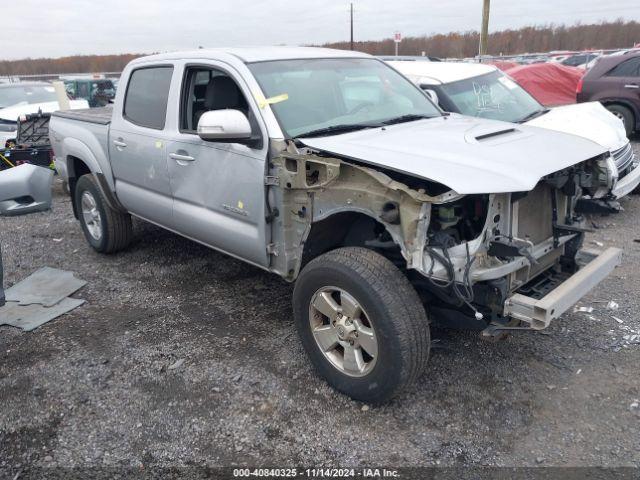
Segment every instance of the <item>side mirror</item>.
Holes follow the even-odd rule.
[[[29,164],[23,164],[0,172],[0,216],[4,215],[9,216],[20,215],[49,209],[51,205],[52,195],[51,187],[53,178],[53,170]]]
[[[232,109],[225,109],[204,112],[198,121],[197,132],[200,138],[207,141],[228,142],[237,142],[250,140],[252,135],[251,127],[248,119],[241,111]]]
[[[439,105],[439,100],[438,95],[435,90],[431,89],[424,89],[424,91],[433,102],[437,105]]]

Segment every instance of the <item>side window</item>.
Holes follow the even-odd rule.
[[[206,67],[187,67],[183,81],[180,107],[180,130],[184,132],[196,133],[198,122],[203,113],[207,111],[225,109],[234,109],[242,111],[245,115],[250,116],[248,104],[244,95],[234,80],[224,72]]]
[[[137,125],[154,129],[162,130],[165,124],[169,90],[173,70],[171,66],[143,68],[133,71],[129,79],[124,103],[123,116],[128,120]]]
[[[640,76],[640,57],[636,57],[625,61],[621,63],[612,69],[607,75],[617,77],[635,77]]]

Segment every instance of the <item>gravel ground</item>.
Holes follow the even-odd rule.
[[[22,466],[151,466],[202,465],[473,466],[640,466],[640,374],[640,345],[628,339],[640,330],[640,215],[640,197],[634,196],[624,202],[625,211],[615,216],[594,218],[599,227],[586,242],[623,247],[625,263],[581,303],[595,307],[592,313],[567,313],[543,333],[517,333],[498,343],[482,342],[476,333],[436,330],[430,365],[415,387],[387,405],[370,409],[333,391],[313,373],[295,334],[290,307],[292,287],[271,275],[148,224],[135,222],[136,241],[126,252],[109,256],[95,254],[87,245],[58,184],[51,212],[0,220],[0,239],[4,248],[6,281],[10,286],[44,265],[71,270],[90,283],[74,296],[88,300],[84,306],[29,333],[9,327],[0,327],[0,476],[9,477]],[[604,307],[610,299],[620,304],[616,312]]]

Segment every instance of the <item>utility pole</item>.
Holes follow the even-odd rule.
[[[354,45],[353,26],[353,3],[351,3],[350,6],[350,50],[354,51]]]
[[[490,0],[483,0],[483,6],[482,25],[480,35],[480,42],[479,49],[480,63],[483,59],[483,56],[487,54],[488,32],[490,9]]]

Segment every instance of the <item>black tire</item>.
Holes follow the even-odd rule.
[[[293,296],[294,319],[301,340],[316,370],[331,386],[356,400],[377,404],[385,402],[416,381],[427,363],[430,346],[429,324],[426,313],[417,293],[408,280],[393,263],[378,253],[358,246],[334,250],[311,261],[301,272],[296,283]],[[378,343],[378,355],[371,369],[366,375],[358,377],[349,376],[329,361],[315,340],[310,321],[310,306],[316,292],[329,286],[344,290],[360,304],[373,325]]]
[[[131,241],[132,237],[132,224],[131,217],[128,213],[124,213],[111,208],[105,199],[101,189],[98,184],[94,176],[89,173],[80,177],[76,185],[74,195],[74,199],[77,210],[80,223],[86,239],[93,249],[101,253],[114,253],[127,247]],[[99,238],[95,238],[90,232],[85,218],[82,212],[82,200],[85,192],[91,195],[94,200],[100,216],[101,230],[102,234]]]
[[[623,121],[627,137],[629,137],[633,132],[635,128],[635,117],[633,113],[629,108],[622,105],[616,104],[611,104],[606,106],[607,109]]]

